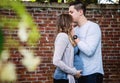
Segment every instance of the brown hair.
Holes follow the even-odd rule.
[[[68,14],[62,14],[58,16],[57,23],[58,32],[64,32],[68,34],[71,30],[72,29],[72,25],[71,25],[73,21],[72,16]]]
[[[57,22],[57,26],[58,30],[57,30],[59,34],[59,32],[63,32],[67,34],[68,34],[70,42],[71,42],[74,47],[75,43],[72,38],[71,33],[73,20],[72,16],[69,14],[62,14],[58,16]]]

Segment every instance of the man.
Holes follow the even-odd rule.
[[[84,4],[81,2],[78,1],[70,3],[69,10],[69,14],[72,15],[74,22],[75,22],[79,25],[78,26],[74,28],[73,37],[73,38],[77,45],[80,51],[79,55],[81,58],[83,62],[83,68],[82,75],[78,80],[77,79],[78,83],[102,83],[103,79],[103,74],[104,74],[102,61],[101,44],[101,31],[99,25],[91,21],[87,20],[87,18],[85,16],[86,8]]]

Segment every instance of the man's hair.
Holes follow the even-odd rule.
[[[78,11],[82,9],[85,16],[86,10],[86,6],[83,2],[79,1],[75,1],[73,2],[72,2],[68,5],[70,6],[74,6],[74,8]]]

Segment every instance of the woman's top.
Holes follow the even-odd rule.
[[[55,41],[54,45],[55,49],[54,50],[53,63],[57,68],[55,70],[54,75],[54,79],[68,79],[69,81],[69,83],[74,83],[74,77],[73,77],[77,72],[77,71],[73,65],[74,55],[74,49],[71,43],[70,43],[68,35],[65,33],[59,33],[56,38]]]
[[[80,52],[80,51],[77,45],[74,47],[74,67],[78,70],[83,70],[83,64],[80,54],[79,56]]]

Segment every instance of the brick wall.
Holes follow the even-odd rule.
[[[54,67],[52,63],[53,51],[54,50],[53,45],[56,34],[56,26],[55,24],[56,20],[56,16],[57,16],[62,13],[67,13],[68,11],[68,6],[64,4],[48,4],[50,5],[31,3],[25,3],[27,10],[31,14],[34,19],[34,20],[38,26],[39,31],[41,35],[41,39],[37,42],[38,46],[33,50],[35,51],[37,56],[41,56],[42,61],[41,63],[35,72],[30,72],[26,71],[25,67],[21,65],[21,63],[20,61],[22,57],[17,51],[16,49],[12,48],[12,52],[11,50],[12,55],[10,59],[12,61],[16,64],[17,69],[18,79],[16,83],[52,83],[52,78],[54,70]],[[104,83],[120,83],[120,6],[118,5],[89,5],[87,9],[87,14],[85,15],[89,18],[88,19],[93,21],[99,23],[100,26],[102,31],[102,43],[103,61],[105,74],[104,77]],[[9,17],[11,17],[16,18],[15,13],[10,10],[0,10],[1,14],[3,14]],[[14,31],[11,33],[10,34],[8,29],[4,29],[4,32],[6,36],[12,34],[15,38],[16,36],[16,31]]]

